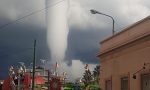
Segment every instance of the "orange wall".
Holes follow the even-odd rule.
[[[141,73],[137,74],[137,79],[133,79],[132,77],[133,73],[134,73],[142,68],[144,64],[145,63],[149,62],[150,64],[150,37],[149,35],[149,40],[134,46],[126,48],[127,49],[121,50],[119,51],[114,54],[109,55],[109,58],[105,59],[105,61],[101,62],[101,70],[100,81],[100,85],[102,88],[102,90],[105,90],[105,80],[110,79],[112,76],[112,85],[113,90],[120,90],[120,78],[124,76],[130,76],[130,90],[141,90],[140,83],[140,76],[141,74],[146,72],[148,69],[142,71]],[[149,67],[146,68],[148,68],[150,69]],[[103,59],[102,57],[101,59]]]
[[[141,90],[141,75],[145,73],[150,73],[150,65],[146,67],[146,69],[141,72],[137,74],[137,79],[134,79],[132,78],[133,74],[134,73],[139,70],[143,67],[144,63],[150,63],[150,20],[148,17],[148,20],[146,20],[133,28],[129,28],[130,29],[129,31],[125,31],[126,33],[123,32],[119,34],[118,38],[117,39],[117,35],[101,43],[101,50],[103,50],[99,52],[103,53],[99,55],[100,59],[101,68],[100,75],[100,88],[101,86],[102,90],[105,90],[105,81],[109,79],[112,79],[112,90],[121,90],[121,85],[120,85],[122,77],[127,76],[129,77],[129,90]],[[116,48],[113,50],[106,52],[108,50],[116,45],[121,45],[126,42],[130,40],[133,39],[134,42],[131,42],[124,45],[122,47]],[[129,32],[132,32],[133,36],[131,35],[130,37]],[[114,42],[114,40],[116,41],[113,45],[109,44]],[[134,40],[134,38],[138,38],[136,37],[141,37],[139,38]],[[131,29],[133,29],[134,32],[131,31]],[[143,31],[142,33],[140,32]],[[134,34],[135,31],[135,36]],[[139,32],[136,32],[137,31]],[[127,33],[129,34],[126,34]],[[124,36],[125,35],[127,36]]]

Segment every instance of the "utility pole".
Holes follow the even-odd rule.
[[[47,69],[48,73],[48,90],[50,90],[50,84],[49,86],[50,82],[50,71],[48,70]]]
[[[33,53],[33,64],[32,77],[32,90],[34,90],[34,86],[35,78],[35,62],[36,64],[35,56],[36,44],[36,40],[34,40],[34,44]]]

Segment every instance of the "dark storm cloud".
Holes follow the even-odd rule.
[[[9,26],[0,30],[0,58],[1,62],[0,67],[0,73],[4,73],[2,74],[0,74],[0,78],[4,78],[8,72],[8,69],[10,65],[14,65],[14,66],[18,64],[17,62],[25,62],[26,65],[29,66],[33,59],[33,42],[35,38],[37,41],[36,53],[36,57],[37,63],[40,63],[40,59],[50,59],[49,55],[50,55],[47,44],[46,40],[46,29],[44,28],[42,28],[35,26],[28,25],[17,23],[16,24]]]
[[[107,29],[109,30],[99,30],[91,28],[90,28],[87,30],[75,30],[78,28],[74,28],[70,30],[68,40],[68,44],[67,57],[68,57],[67,59],[81,60],[85,63],[98,63],[99,61],[97,57],[96,57],[99,51],[100,44],[99,43],[100,41],[106,37],[109,37],[107,36],[111,35],[111,30]]]

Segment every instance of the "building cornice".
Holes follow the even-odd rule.
[[[136,23],[122,31],[116,34],[115,35],[108,38],[101,42],[101,50],[98,56],[99,57],[104,54],[108,52],[118,48],[125,45],[133,42],[139,39],[150,35],[150,16],[149,16],[144,19]]]
[[[130,51],[131,52],[135,52],[136,50],[140,50],[142,48],[147,48],[150,44],[150,35],[146,36],[142,38],[140,38],[136,40],[134,40],[134,41],[121,46],[115,49],[112,49],[111,51],[104,53],[99,56],[101,58],[102,58],[104,59],[100,61],[105,61],[106,57],[108,60],[113,58],[116,57],[114,58],[119,57],[120,57],[120,56],[125,54],[129,52]]]
[[[109,40],[113,38],[114,37],[119,36],[117,35],[121,34],[134,27],[137,26],[137,25],[142,23],[145,22],[145,21],[150,19],[150,15],[145,18],[131,25],[119,32],[118,32],[111,36],[101,41],[100,44],[104,43]]]

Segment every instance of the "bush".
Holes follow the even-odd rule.
[[[100,85],[90,84],[89,87],[90,90],[101,90],[99,86]]]
[[[68,87],[64,87],[63,90],[74,90],[72,88]]]

